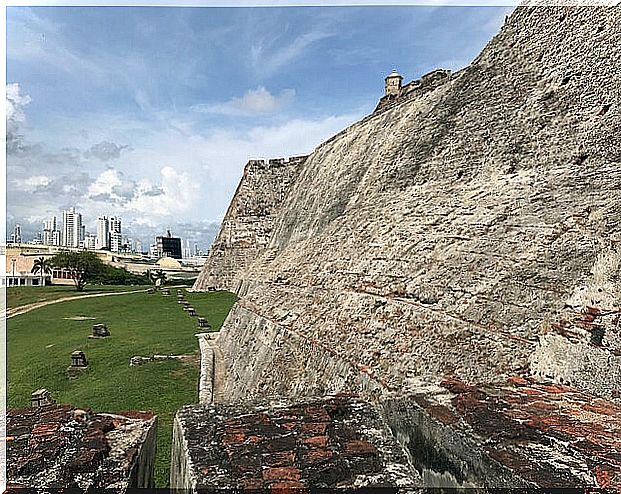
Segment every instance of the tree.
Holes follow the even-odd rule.
[[[94,253],[86,251],[75,252],[69,251],[58,252],[54,257],[50,259],[52,265],[64,270],[68,272],[74,283],[78,291],[83,291],[86,285],[90,282],[92,278],[103,270],[104,264]]]
[[[51,274],[52,270],[52,266],[51,259],[45,259],[44,257],[40,257],[34,261],[33,267],[31,271],[35,275],[39,273],[41,274],[41,285],[45,285],[45,275]]]

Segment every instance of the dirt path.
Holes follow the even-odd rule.
[[[6,311],[6,319],[8,319],[37,309],[49,305],[78,299],[127,294],[145,292],[149,289],[142,289],[138,290],[121,292],[105,292],[93,294],[71,296],[62,298],[39,302],[24,305],[19,307],[11,308]]]

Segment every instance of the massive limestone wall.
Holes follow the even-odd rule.
[[[421,376],[434,380],[451,373],[468,382],[503,382],[508,376],[536,374],[541,379],[555,379],[607,397],[617,398],[621,384],[620,262],[621,236],[621,145],[620,136],[621,7],[602,8],[519,7],[474,62],[433,90],[371,115],[317,148],[306,162],[283,203],[267,251],[244,270],[239,301],[230,314],[217,340],[226,358],[226,394],[230,400],[269,394],[300,395],[343,389],[374,393],[413,390]]]
[[[210,250],[208,259],[193,287],[197,291],[204,291],[210,289],[222,289],[236,292],[239,285],[240,276],[246,266],[252,261],[267,247],[272,231],[275,218],[292,184],[296,179],[307,156],[299,156],[286,159],[250,160],[245,167],[243,175],[222,223],[219,233]]]

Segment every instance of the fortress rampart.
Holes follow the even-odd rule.
[[[211,248],[208,259],[193,288],[195,290],[221,289],[237,292],[243,271],[247,265],[259,256],[265,249],[269,242],[275,218],[292,185],[295,181],[307,156],[295,156],[288,158],[278,158],[266,160],[258,159],[250,160],[245,167],[242,178],[224,218],[220,231]]]
[[[611,41],[621,32],[620,8],[519,8],[470,66],[454,74],[442,70],[404,86],[392,86],[373,113],[317,147],[301,168],[275,218],[268,245],[244,270],[235,289],[240,296],[216,341],[224,357],[223,387],[227,401],[263,396],[294,398],[350,390],[384,406],[394,434],[411,450],[415,465],[417,444],[432,445],[433,466],[418,464],[418,471],[439,482],[449,477],[459,485],[518,486],[621,486],[621,464],[609,455],[598,470],[586,459],[595,452],[579,445],[594,432],[583,405],[591,400],[605,428],[600,451],[619,451],[619,444],[607,440],[617,434],[618,421],[604,418],[615,409],[621,387],[620,276],[621,145],[609,137],[621,132],[618,101],[621,46]],[[570,449],[561,453],[551,445],[561,429]],[[557,404],[560,408],[548,422],[538,419]],[[593,51],[593,42],[607,54],[604,60]]]

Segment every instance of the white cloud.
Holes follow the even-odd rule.
[[[279,95],[272,95],[264,86],[259,86],[255,89],[250,89],[241,97],[235,97],[224,103],[208,105],[196,105],[191,108],[195,111],[233,116],[252,116],[258,114],[268,114],[276,112],[290,105],[295,96],[295,89],[284,89]]]
[[[330,32],[322,28],[304,33],[297,37],[289,44],[283,46],[282,40],[277,39],[273,40],[272,45],[278,47],[274,50],[270,50],[266,48],[263,41],[253,44],[251,48],[251,59],[254,67],[257,72],[266,76],[274,73],[291,63],[296,59],[303,55],[308,48],[319,41],[335,36],[336,32]]]
[[[31,102],[31,98],[27,95],[22,95],[19,83],[6,84],[6,113],[7,125],[18,125],[25,122],[25,118],[24,107]]]
[[[157,220],[182,214],[194,207],[199,197],[200,185],[185,172],[180,173],[170,166],[165,166],[160,169],[161,179],[160,184],[156,186],[148,180],[144,180],[139,184],[134,198],[128,203],[126,207],[137,214],[138,224],[157,224]],[[154,189],[160,193],[153,194]]]
[[[117,170],[109,169],[99,175],[95,182],[91,184],[88,190],[88,197],[93,198],[99,196],[112,196],[114,193],[114,188],[123,184]]]
[[[32,192],[38,189],[45,188],[50,184],[52,179],[50,177],[42,175],[38,175],[22,179],[15,179],[14,182],[16,188],[23,191],[28,192]]]

